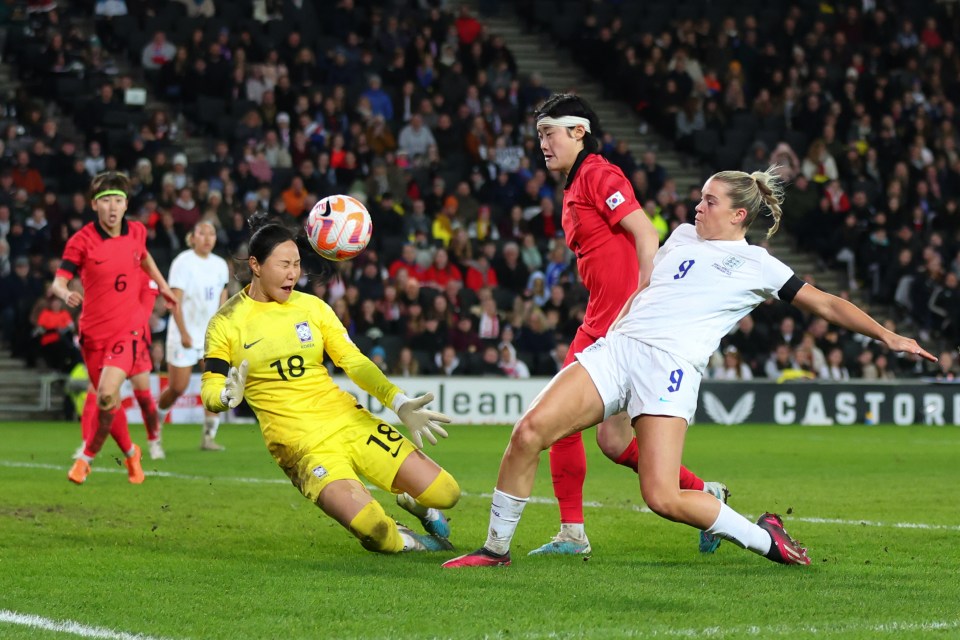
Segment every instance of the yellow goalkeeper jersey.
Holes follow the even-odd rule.
[[[229,368],[247,360],[250,365],[243,395],[255,413],[270,452],[280,465],[291,463],[358,415],[360,408],[356,398],[336,385],[323,364],[324,353],[363,389],[389,407],[399,390],[351,341],[345,328],[328,304],[313,295],[293,292],[286,303],[254,301],[248,294],[248,287],[231,298],[212,318],[207,328],[205,344],[205,363],[201,391],[204,407],[213,411],[227,410],[220,397]]]

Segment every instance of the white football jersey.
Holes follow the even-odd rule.
[[[650,285],[634,298],[629,313],[610,329],[680,357],[692,364],[702,373],[723,337],[745,316],[766,299],[778,296],[778,292],[794,274],[792,270],[761,247],[750,245],[744,240],[734,241],[702,240],[692,224],[683,224],[676,229],[656,254]]]
[[[185,325],[195,345],[202,349],[208,323],[220,306],[221,293],[227,285],[229,280],[228,265],[224,259],[211,253],[204,259],[191,249],[179,254],[171,264],[168,280],[169,286],[183,291],[181,307]],[[180,331],[172,317],[168,325],[167,342],[180,343]]]

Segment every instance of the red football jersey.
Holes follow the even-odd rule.
[[[632,186],[621,170],[598,154],[583,154],[573,166],[564,189],[562,223],[567,245],[576,255],[579,274],[590,295],[583,324],[584,329],[596,337],[604,336],[625,302],[636,289],[639,282],[639,267],[633,235],[618,224],[624,217],[642,207],[636,199]]]
[[[140,223],[123,220],[118,237],[110,237],[96,221],[86,225],[67,241],[61,265],[55,276],[70,279],[79,274],[84,291],[84,301],[80,318],[79,333],[85,341],[107,340],[123,331],[142,331],[144,323],[141,295],[143,286],[141,262],[146,254],[146,228]]]

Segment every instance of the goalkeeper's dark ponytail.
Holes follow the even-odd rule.
[[[287,241],[297,242],[298,232],[278,222],[278,220],[265,212],[257,212],[247,221],[252,233],[249,245],[249,257],[254,257],[261,265],[265,262],[276,246]]]

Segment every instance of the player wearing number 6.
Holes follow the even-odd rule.
[[[540,453],[559,438],[581,430],[623,409],[628,412],[638,440],[640,487],[645,503],[661,517],[702,529],[782,564],[810,564],[806,550],[786,533],[779,515],[764,513],[755,525],[707,492],[679,490],[676,481],[688,422],[694,417],[702,372],[722,339],[741,319],[766,299],[778,298],[834,323],[884,343],[890,350],[908,352],[936,360],[913,340],[888,331],[853,304],[804,283],[785,265],[762,248],[746,244],[745,232],[762,211],[774,218],[768,237],[777,230],[781,216],[782,190],[773,166],[765,172],[726,171],[715,174],[704,185],[694,224],[680,225],[655,256],[649,286],[639,289],[624,307],[608,334],[577,355],[577,362],[561,370],[517,423],[502,461],[492,506],[487,541],[480,550],[445,563],[446,567],[509,565],[510,543],[533,484]]]
[[[82,485],[91,471],[90,463],[99,452],[107,436],[111,434],[124,453],[130,483],[138,484],[144,481],[140,448],[131,442],[125,415],[120,406],[120,388],[125,379],[138,371],[150,371],[149,341],[145,339],[140,297],[142,289],[142,272],[155,281],[171,309],[176,307],[177,300],[146,248],[146,228],[140,223],[123,219],[128,205],[129,178],[117,172],[107,172],[96,175],[91,184],[91,206],[97,215],[97,220],[84,226],[68,240],[50,292],[72,308],[82,304],[79,332],[83,357],[92,384],[97,390],[97,411],[84,411],[82,422],[84,444],[68,474],[69,481]],[[83,288],[83,294],[68,288],[69,280],[78,275]]]
[[[300,276],[300,255],[294,232],[258,214],[250,219],[253,232],[248,248],[252,283],[225,303],[207,327],[201,393],[205,408],[218,413],[237,406],[245,397],[256,415],[269,452],[302,494],[356,536],[364,548],[381,553],[450,549],[448,522],[440,510],[454,507],[461,493],[456,480],[421,451],[423,437],[435,445],[437,435],[447,435],[437,422],[450,422],[447,416],[422,408],[432,400],[432,395],[409,399],[354,345],[335,313],[323,300],[293,290]],[[410,440],[357,403],[356,399],[336,385],[323,364],[324,352],[360,387],[394,409],[410,433]],[[361,482],[360,475],[384,490],[398,495],[398,504],[419,518],[429,535],[417,534],[393,521]]]

